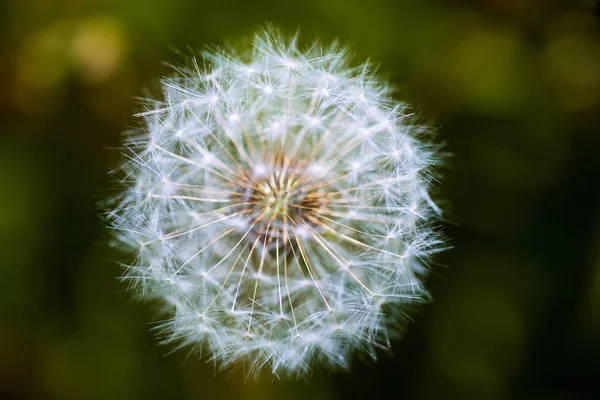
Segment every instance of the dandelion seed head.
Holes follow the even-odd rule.
[[[124,190],[109,200],[107,218],[117,238],[133,254],[125,265],[124,280],[143,297],[163,302],[170,316],[156,328],[164,343],[193,347],[222,366],[242,363],[251,375],[265,369],[278,376],[304,374],[317,364],[346,368],[353,353],[364,352],[375,358],[376,349],[386,347],[411,306],[429,298],[421,281],[431,256],[442,249],[444,243],[432,227],[440,212],[428,193],[439,161],[436,146],[426,141],[425,129],[406,113],[407,105],[391,98],[389,85],[376,77],[370,64],[354,65],[346,49],[336,46],[324,47],[317,43],[304,49],[274,31],[256,35],[249,50],[236,54],[219,50],[205,53],[162,83],[163,98],[146,102],[141,131],[126,138],[128,153],[122,167]]]

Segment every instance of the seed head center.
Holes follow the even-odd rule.
[[[240,186],[238,199],[248,203],[248,215],[253,222],[252,233],[248,236],[248,240],[255,240],[252,238],[262,237],[268,242],[272,243],[279,240],[280,245],[288,240],[289,236],[294,236],[298,230],[305,231],[307,225],[314,229],[318,229],[315,222],[318,218],[319,211],[326,205],[327,196],[320,190],[318,185],[311,176],[305,172],[305,168],[301,168],[291,163],[284,162],[282,166],[270,166],[261,171],[258,176],[247,173],[241,174],[246,179],[243,184],[251,190]]]
[[[294,193],[294,185],[293,180],[289,178],[285,180],[276,180],[274,175],[271,179],[258,182],[257,189],[260,194],[259,207],[265,210],[265,217],[271,220],[282,218],[284,216],[290,217],[294,212],[291,208],[297,203],[301,203],[302,200],[300,195]]]

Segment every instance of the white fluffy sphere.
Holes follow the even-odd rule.
[[[108,218],[118,240],[133,252],[122,276],[143,296],[160,301],[171,313],[158,329],[165,341],[195,347],[223,366],[241,361],[252,374],[266,366],[273,374],[301,374],[318,362],[346,367],[354,350],[375,356],[375,348],[389,346],[389,334],[397,331],[408,305],[421,302],[428,296],[420,281],[427,257],[441,249],[442,242],[431,226],[440,214],[428,193],[437,160],[436,147],[423,140],[428,130],[413,123],[406,104],[391,100],[389,84],[376,78],[368,64],[352,65],[346,51],[338,46],[298,48],[295,38],[288,40],[273,32],[257,34],[247,52],[210,51],[171,78],[163,80],[163,99],[147,102],[142,130],[127,138],[127,159],[123,166],[125,190],[110,200]]]

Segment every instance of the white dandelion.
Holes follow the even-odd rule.
[[[288,41],[275,32],[257,34],[248,52],[208,51],[186,68],[176,68],[176,76],[163,80],[163,99],[147,102],[142,130],[128,137],[126,160],[123,166],[125,190],[109,201],[108,218],[118,240],[133,253],[125,267],[124,279],[145,298],[159,300],[170,314],[157,328],[165,342],[197,350],[222,367],[241,362],[252,375],[266,367],[273,375],[301,375],[317,364],[347,367],[353,353],[365,353],[375,358],[377,348],[388,348],[390,335],[397,333],[410,306],[428,299],[421,281],[429,257],[443,246],[431,223],[439,219],[439,210],[428,194],[438,160],[436,147],[422,139],[428,129],[414,124],[406,104],[391,100],[389,85],[375,77],[370,64],[352,65],[347,51],[336,45],[324,48],[317,43],[302,51],[294,38]]]

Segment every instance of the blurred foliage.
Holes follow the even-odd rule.
[[[394,398],[577,399],[600,398],[600,201],[600,6],[593,0],[368,0],[248,1],[152,0],[0,0],[0,255],[0,398],[77,399],[154,399],[239,398],[332,399],[390,395]],[[353,44],[353,51],[376,60],[398,89],[398,97],[410,101],[421,119],[439,127],[438,139],[445,141],[450,154],[438,197],[448,211],[446,229],[454,249],[440,256],[428,284],[436,301],[422,309],[403,340],[394,343],[394,356],[382,354],[378,363],[356,361],[350,373],[318,371],[306,382],[244,382],[242,371],[215,373],[212,366],[180,351],[164,358],[169,349],[157,345],[149,329],[162,312],[134,302],[117,281],[119,254],[107,247],[108,234],[98,221],[95,203],[112,187],[106,173],[117,161],[120,132],[136,123],[130,116],[145,88],[156,92],[156,80],[170,71],[161,61],[182,61],[181,52],[250,34],[267,20],[293,33],[300,26],[303,36],[337,39]]]

